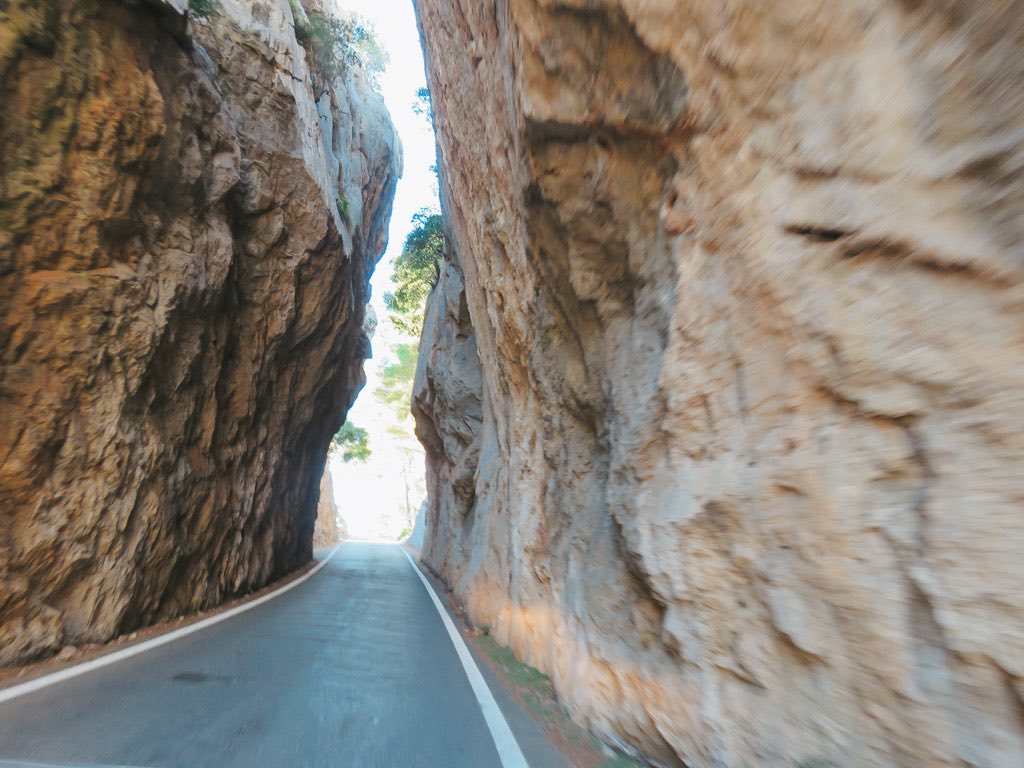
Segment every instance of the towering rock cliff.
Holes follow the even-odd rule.
[[[289,0],[215,0],[213,15],[188,22],[184,1],[35,0],[0,5],[0,664],[36,657],[70,643],[102,640],[152,621],[201,608],[263,584],[308,560],[327,443],[363,382],[361,365],[369,350],[362,326],[368,278],[386,243],[386,224],[402,159],[384,106],[355,70],[314,94],[306,53],[297,42]]]
[[[417,0],[439,143],[450,253],[431,299],[414,399],[419,432],[428,452],[430,500],[424,558],[466,603],[472,619],[550,675],[570,711],[602,735],[669,766],[1000,766],[1024,766],[1024,161],[1024,7],[1020,3],[631,0]]]

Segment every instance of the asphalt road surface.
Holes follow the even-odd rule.
[[[0,704],[0,765],[203,767],[408,766],[455,768],[502,766],[496,743],[443,621],[411,564],[397,545],[345,542],[325,566],[302,584],[248,611],[138,655]],[[531,768],[562,763],[557,754],[538,735],[539,727],[518,709],[488,670],[484,674]]]

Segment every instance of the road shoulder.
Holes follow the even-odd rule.
[[[569,765],[579,768],[631,768],[642,764],[602,743],[594,736],[573,722],[555,698],[555,691],[547,675],[519,661],[510,650],[497,644],[490,635],[470,626],[463,607],[440,578],[419,559],[419,552],[411,547],[403,546],[419,566],[455,624],[505,716],[532,768],[558,768]]]
[[[0,668],[0,693],[50,675],[54,675],[103,658],[207,620],[258,600],[302,579],[321,563],[330,556],[331,549],[315,553],[313,559],[301,567],[253,592],[237,597],[205,610],[189,614],[144,627],[104,643],[90,644],[79,646],[68,646],[54,656],[24,665]]]

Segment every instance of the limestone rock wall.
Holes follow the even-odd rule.
[[[414,407],[428,458],[430,497],[424,558],[466,602],[471,618],[550,676],[571,712],[607,739],[641,751],[659,764],[696,766],[997,767],[1024,765],[1024,179],[1024,6],[1018,3],[635,0],[417,0],[439,143],[450,253],[424,331]]]
[[[338,511],[333,494],[333,485],[330,472],[325,468],[320,481],[316,520],[313,538],[313,548],[331,547],[346,536],[343,525],[338,516]]]
[[[37,657],[70,643],[103,640],[147,623],[208,606],[263,584],[309,560],[318,493],[328,442],[363,382],[361,366],[370,349],[361,327],[371,271],[383,249],[401,152],[383,104],[355,71],[314,96],[305,52],[296,40],[289,0],[218,0],[218,16],[188,22],[182,1],[36,0],[0,6],[0,664]]]

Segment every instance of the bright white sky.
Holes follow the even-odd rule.
[[[400,253],[414,213],[424,207],[437,207],[436,177],[430,169],[436,159],[433,132],[426,118],[412,111],[418,89],[426,86],[422,53],[411,0],[334,0],[342,10],[359,14],[374,27],[379,41],[390,57],[390,65],[380,77],[380,89],[404,148],[404,172],[396,190],[387,251],[379,263],[372,281],[372,304],[381,323],[373,340],[374,358],[366,363],[368,382],[347,419],[370,432],[371,460],[365,464],[345,464],[333,454],[330,461],[336,503],[353,537],[394,539],[406,524],[405,511],[407,497],[417,508],[423,495],[422,452],[410,456],[386,430],[396,420],[389,409],[379,404],[372,394],[379,383],[378,368],[389,361],[389,350],[394,343],[403,340],[388,322],[382,294],[391,288],[391,261]]]

